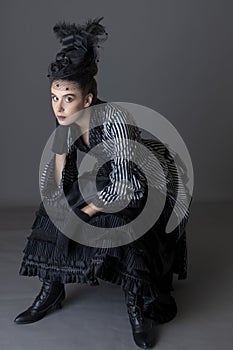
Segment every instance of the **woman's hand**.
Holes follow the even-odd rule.
[[[81,211],[83,211],[83,212],[91,217],[92,216],[96,213],[102,210],[104,208],[100,208],[96,207],[93,203],[90,203],[90,204],[82,208]]]
[[[79,211],[79,215],[78,215],[84,222],[85,220],[85,222],[90,220],[91,218],[91,216],[87,214],[84,210],[80,209]]]

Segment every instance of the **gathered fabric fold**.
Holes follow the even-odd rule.
[[[76,163],[78,147],[86,153],[88,149],[79,139],[70,149],[62,175],[61,183],[57,185],[54,176],[54,166],[55,154],[46,166],[41,177],[41,190],[43,197],[31,228],[32,232],[27,238],[27,243],[23,251],[24,254],[19,272],[23,276],[37,276],[41,279],[46,279],[63,283],[86,283],[93,286],[99,285],[98,278],[119,285],[124,289],[142,296],[144,300],[144,313],[160,323],[167,322],[175,317],[177,310],[175,301],[170,293],[174,290],[172,285],[173,273],[177,274],[179,279],[187,279],[187,257],[186,234],[185,228],[188,220],[189,208],[182,220],[173,232],[167,235],[165,229],[168,220],[174,208],[177,197],[178,184],[177,172],[173,160],[164,146],[153,140],[143,140],[145,146],[155,153],[163,165],[163,169],[167,182],[167,195],[163,210],[159,218],[149,231],[139,238],[130,243],[113,248],[106,244],[100,248],[86,245],[79,243],[72,234],[69,224],[70,215],[74,213],[80,217],[84,218],[84,213],[80,211],[87,203],[80,193],[79,182],[83,180],[88,201],[96,195],[96,186],[98,191],[109,185],[109,174],[106,169],[100,170],[97,183],[91,173],[85,173],[81,179]],[[78,223],[74,230],[81,235],[86,235],[86,228],[85,221],[92,225],[94,232],[96,226],[106,228],[110,227],[119,230],[132,219],[138,215],[143,208],[146,198],[141,199],[116,214],[100,212],[89,218],[87,214],[84,223]],[[186,186],[187,180],[183,177],[182,194],[188,193]],[[184,207],[182,201],[176,214],[180,218]],[[155,205],[158,205],[158,198],[155,192],[151,191]],[[151,171],[151,176],[157,175],[159,185],[159,175],[153,167],[155,174]],[[101,133],[89,134],[101,139]],[[154,208],[151,206],[149,215],[154,215]],[[63,234],[67,231],[70,235]]]

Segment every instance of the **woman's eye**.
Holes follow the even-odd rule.
[[[67,96],[66,98],[65,96],[65,101],[69,103],[73,101],[73,98],[71,96]],[[51,96],[52,100],[55,102],[57,102],[59,100],[57,96]]]
[[[72,102],[73,101],[72,97],[66,97],[65,101],[66,99],[66,102]]]

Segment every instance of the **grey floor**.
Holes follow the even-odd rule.
[[[139,349],[133,341],[122,290],[117,286],[100,280],[100,286],[93,286],[74,284],[66,284],[66,290],[67,297],[62,309],[49,314],[43,319],[35,323],[26,325],[17,325],[13,323],[14,317],[25,309],[31,304],[39,290],[41,283],[37,277],[31,277],[19,276],[18,271],[26,238],[29,234],[35,208],[5,208],[0,210],[1,215],[0,228],[1,249],[0,320],[0,350],[42,349],[57,350],[113,349],[122,350]],[[157,327],[157,344],[154,348],[166,350],[208,350],[231,349],[233,340],[233,300],[232,261],[233,229],[232,225],[233,203],[193,203],[190,220],[187,227],[189,263],[188,279],[179,281],[175,274],[173,294],[178,304],[178,313],[175,319]]]

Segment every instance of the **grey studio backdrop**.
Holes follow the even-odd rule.
[[[110,101],[124,101],[144,105],[159,112],[171,122],[181,135],[190,153],[194,170],[194,201],[207,201],[229,200],[233,199],[232,172],[232,132],[233,128],[232,107],[232,60],[233,56],[232,33],[232,1],[185,1],[97,1],[77,1],[69,0],[65,2],[60,0],[44,2],[24,0],[19,2],[15,1],[5,1],[1,2],[1,121],[1,164],[0,181],[1,187],[0,206],[25,206],[36,205],[40,199],[38,180],[41,154],[48,138],[55,127],[55,122],[50,105],[49,83],[46,76],[48,63],[53,59],[60,46],[51,29],[56,21],[63,19],[80,23],[88,17],[105,16],[103,21],[109,33],[109,38],[100,50],[99,72],[97,78],[100,98]]]
[[[233,307],[232,258],[232,232],[233,192],[232,179],[233,119],[232,115],[233,67],[233,24],[232,20],[233,0],[203,0],[129,0],[47,1],[23,0],[19,1],[3,0],[0,7],[1,81],[0,147],[1,157],[0,186],[0,350],[51,349],[62,350],[66,349],[125,350],[136,349],[132,337],[123,296],[118,286],[101,282],[101,288],[71,284],[66,286],[67,297],[62,310],[58,310],[41,321],[22,327],[13,323],[15,316],[30,306],[42,285],[38,278],[29,278],[18,274],[23,250],[40,201],[39,178],[39,166],[44,147],[55,126],[55,121],[50,104],[49,84],[46,76],[48,63],[53,59],[60,46],[52,31],[53,26],[59,19],[80,23],[90,17],[103,17],[109,37],[100,51],[99,71],[97,78],[100,99],[136,103],[153,109],[168,119],[181,135],[191,156],[194,172],[194,189],[190,220],[187,227],[188,247],[188,279],[183,281],[174,280],[174,295],[178,305],[178,313],[175,320],[159,327],[156,349],[214,350],[231,348],[232,342]]]

